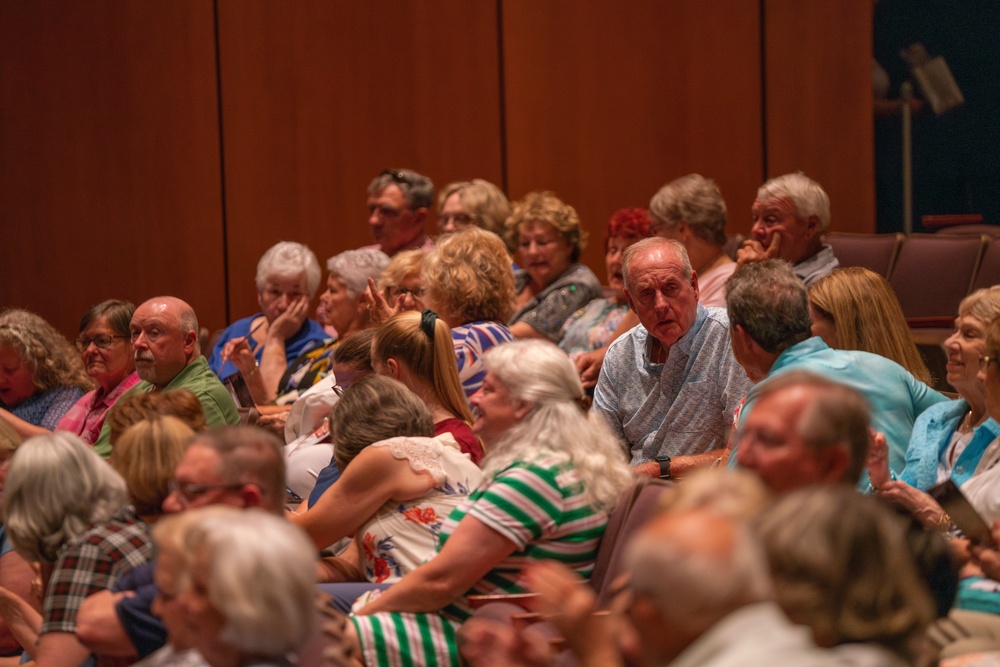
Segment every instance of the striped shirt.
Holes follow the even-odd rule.
[[[455,351],[459,374],[466,396],[471,397],[481,386],[486,374],[482,359],[485,352],[493,346],[516,340],[505,325],[495,322],[479,321],[452,328],[451,334]]]

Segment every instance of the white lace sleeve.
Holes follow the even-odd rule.
[[[405,436],[392,438],[371,444],[372,447],[387,447],[394,458],[407,461],[412,469],[416,472],[428,472],[437,484],[443,483],[446,477],[441,455],[441,443],[433,438],[425,437],[410,437]]]

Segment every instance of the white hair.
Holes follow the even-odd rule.
[[[630,588],[636,592],[649,596],[665,621],[678,625],[687,631],[702,632],[739,607],[773,598],[773,590],[767,561],[762,548],[748,528],[739,520],[700,509],[717,520],[731,525],[732,543],[726,554],[719,554],[705,550],[695,553],[688,547],[648,530],[640,533],[628,543],[624,558],[623,571],[630,573]]]
[[[256,276],[256,287],[259,292],[263,292],[267,280],[272,277],[294,278],[304,273],[306,277],[307,292],[310,299],[314,296],[319,285],[321,274],[321,270],[315,254],[306,245],[294,242],[281,241],[267,250],[258,262]]]
[[[598,414],[584,412],[585,393],[575,369],[567,354],[548,341],[528,340],[508,343],[491,348],[484,356],[484,365],[509,392],[511,399],[524,401],[531,406],[527,415],[507,432],[483,461],[483,479],[487,480],[515,461],[531,462],[553,454],[567,456],[584,487],[584,494],[593,505],[602,508],[611,508],[616,504],[622,491],[632,482],[632,476],[619,445],[602,418]]]
[[[369,248],[350,250],[338,254],[328,259],[327,266],[330,273],[336,275],[343,283],[350,297],[355,300],[367,287],[367,279],[371,278],[377,281],[390,262],[390,257],[381,251]]]
[[[303,531],[286,520],[258,509],[235,509],[224,511],[213,508],[196,522],[180,528],[187,531],[181,542],[193,556],[187,566],[202,569],[209,602],[226,620],[217,640],[243,652],[265,656],[280,656],[300,648],[314,632],[317,621],[315,613],[315,549]],[[189,586],[193,575],[181,576],[182,586]]]
[[[662,247],[671,250],[680,263],[684,278],[690,280],[693,274],[693,268],[685,246],[679,241],[657,236],[653,236],[636,242],[628,246],[622,253],[622,274],[626,290],[630,290],[629,275],[631,267],[638,255],[647,251]]]
[[[820,222],[820,233],[824,233],[829,226],[831,218],[829,197],[820,184],[806,176],[803,172],[795,172],[773,178],[765,182],[757,191],[757,201],[762,201],[786,198],[792,202],[799,217],[804,219],[814,215]]]
[[[129,502],[125,481],[107,463],[76,435],[58,431],[51,434],[32,437],[23,443],[14,453],[3,491],[5,524],[12,543],[18,552],[30,560],[55,562],[60,547],[97,524],[109,521],[122,511]]]

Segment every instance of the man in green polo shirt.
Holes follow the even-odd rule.
[[[176,297],[162,296],[148,300],[136,309],[130,324],[131,338],[137,373],[142,381],[127,392],[122,398],[142,392],[162,391],[183,388],[195,394],[202,406],[208,427],[237,424],[241,421],[235,405],[228,391],[209,367],[200,350],[197,317],[190,305]],[[94,446],[96,452],[107,458],[111,451],[109,422],[105,421],[101,434]]]

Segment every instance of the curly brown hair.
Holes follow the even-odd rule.
[[[470,227],[449,235],[439,240],[435,249],[425,260],[423,270],[425,285],[430,300],[445,318],[459,320],[461,324],[482,321],[506,322],[511,313],[515,294],[511,261],[503,242],[494,234],[478,227]]]
[[[509,247],[518,248],[521,230],[530,223],[538,223],[546,225],[559,232],[572,249],[570,260],[576,263],[586,245],[589,234],[582,228],[577,211],[571,206],[563,202],[553,192],[546,191],[542,192],[531,192],[513,205],[513,212],[505,223],[505,239]]]
[[[58,386],[76,386],[86,391],[94,388],[95,383],[86,373],[80,356],[71,343],[50,324],[37,314],[21,309],[8,309],[0,313],[0,345],[4,345],[15,351],[31,366],[33,382],[39,390],[46,391]]]

